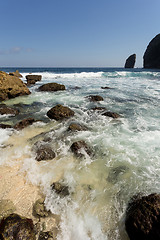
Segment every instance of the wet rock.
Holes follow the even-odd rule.
[[[136,240],[134,239],[141,240],[159,240],[160,238],[160,194],[155,193],[150,195],[141,197],[135,196],[128,205],[128,207],[126,211],[126,215],[125,224],[126,230],[130,239],[131,240]]]
[[[101,87],[101,89],[112,89],[110,87],[106,86],[105,87]]]
[[[44,145],[40,146],[36,151],[36,160],[39,161],[47,160],[51,160],[56,157],[56,154],[55,153],[50,146]]]
[[[78,157],[80,157],[80,158],[85,156],[85,153],[87,153],[90,157],[92,154],[91,148],[87,145],[85,141],[76,141],[78,142],[74,142],[71,146],[70,148],[73,153]]]
[[[42,91],[60,91],[65,90],[65,86],[61,84],[55,83],[49,83],[45,84],[39,87],[39,90]]]
[[[134,68],[135,63],[136,59],[136,54],[133,54],[129,56],[126,60],[125,64],[125,68]]]
[[[73,116],[74,116],[74,111],[73,111],[69,108],[61,105],[59,104],[49,110],[47,113],[47,116],[51,119],[59,120],[63,120],[67,118],[69,118]]]
[[[0,99],[1,101],[13,98],[24,95],[26,95],[30,94],[30,92],[28,88],[27,88],[25,83],[20,79],[18,77],[12,76],[4,72],[0,71]]]
[[[98,101],[103,101],[104,100],[103,97],[102,97],[98,95],[91,95],[87,97],[89,100],[93,102]]]
[[[20,112],[16,109],[9,107],[5,105],[0,105],[0,113],[1,115],[8,114],[6,115],[10,114],[13,115],[18,115],[19,113]]]
[[[28,118],[26,119],[25,119],[17,123],[14,127],[16,130],[22,130],[22,129],[31,125],[36,122],[36,120],[32,118]]]
[[[12,214],[7,217],[2,219],[1,223],[0,224],[0,239],[7,240],[15,240],[13,239],[20,240],[35,240],[36,238],[34,230],[33,220],[26,218],[24,218],[16,214]]]
[[[49,216],[50,212],[46,210],[44,203],[45,198],[44,200],[44,198],[41,198],[39,199],[34,203],[33,208],[33,215],[36,217],[45,217]]]
[[[4,200],[0,200],[0,219],[1,219],[15,212],[16,210],[16,208],[12,201],[8,199],[2,199]]]
[[[74,131],[72,132],[79,131],[85,131],[88,129],[84,126],[79,125],[81,124],[75,123],[71,123],[68,128],[68,131]]]
[[[22,78],[23,77],[19,72],[17,69],[15,72],[10,72],[9,75],[19,77],[17,78]]]
[[[69,191],[68,186],[62,185],[62,184],[58,182],[54,182],[51,186],[51,189],[55,191],[56,193],[62,197],[68,196],[70,194]]]
[[[91,110],[96,111],[103,111],[108,110],[104,107],[93,107],[95,108],[91,108]]]
[[[112,112],[106,112],[101,115],[113,118],[119,118],[121,116],[119,114]]]
[[[35,84],[37,81],[41,81],[42,77],[41,75],[35,75],[29,74],[31,75],[26,75],[27,85]]]
[[[143,57],[143,64],[144,68],[153,69],[160,69],[160,34],[156,35],[150,42],[149,45],[148,45]]]
[[[0,128],[4,129],[11,128],[12,128],[12,126],[8,124],[0,124]]]
[[[53,237],[53,233],[50,231],[46,231],[48,232],[40,232],[38,240],[50,240],[55,239]]]
[[[109,182],[113,183],[113,184],[117,182],[120,175],[121,175],[125,174],[128,169],[128,167],[124,166],[120,166],[113,168],[109,173],[107,180]]]

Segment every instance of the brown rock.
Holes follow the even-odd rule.
[[[45,84],[39,87],[39,90],[42,91],[56,91],[65,90],[65,86],[61,84],[55,83],[49,83]]]
[[[98,95],[91,95],[87,97],[89,100],[94,102],[97,101],[103,101],[104,100],[103,97],[102,97]]]
[[[44,200],[44,198],[41,198],[39,199],[34,203],[33,208],[33,215],[36,217],[46,217],[48,216],[50,212],[46,210],[44,203],[45,198]]]
[[[1,223],[0,224],[0,239],[7,240],[35,240],[36,238],[34,230],[33,220],[26,218],[24,218],[16,214],[12,214],[7,217],[2,219]]]
[[[135,196],[131,202],[130,202],[126,211],[126,215],[125,224],[126,230],[130,239],[131,240],[159,240],[160,238],[160,194],[152,194],[147,196],[141,197]]]
[[[0,128],[4,129],[8,128],[12,128],[12,126],[8,124],[0,124]]]
[[[59,104],[49,110],[47,113],[47,116],[51,119],[59,120],[63,120],[70,117],[74,116],[74,110],[73,112],[70,108],[63,106]]]
[[[17,115],[19,114],[19,111],[16,109],[9,107],[5,105],[0,105],[0,114],[2,115],[6,114]]]
[[[82,152],[85,151],[89,156],[93,154],[92,153],[91,148],[87,145],[85,141],[76,141],[78,142],[74,142],[71,146],[70,148],[71,150],[76,156],[82,158],[80,157],[84,157],[85,154]]]
[[[56,156],[54,151],[52,150],[50,146],[43,145],[39,147],[36,152],[36,160],[39,161],[48,160],[52,160]]]
[[[18,72],[20,71],[17,70],[14,72],[9,73],[9,75],[15,76],[19,78],[20,78],[24,77]]]
[[[13,76],[10,75],[4,72],[0,71],[0,101],[12,98],[19,96],[26,95],[30,94],[30,92],[28,88],[26,86],[24,82],[17,77]]]
[[[121,116],[119,114],[112,112],[106,112],[101,115],[103,115],[109,117],[115,118],[119,118]]]
[[[80,126],[82,125],[75,123],[71,123],[68,128],[69,131],[85,131],[88,129],[84,126]]]
[[[104,107],[93,107],[95,108],[91,108],[91,110],[96,111],[105,111],[107,109]]]
[[[56,182],[51,185],[52,190],[53,190],[62,197],[68,196],[69,195],[69,191],[68,186],[65,186],[58,182]]]
[[[20,130],[24,128],[30,126],[28,125],[32,125],[35,121],[36,123],[36,120],[32,118],[27,118],[29,119],[25,119],[17,123],[14,127],[16,130]]]
[[[41,81],[42,77],[41,75],[35,75],[29,74],[31,75],[26,75],[26,77],[27,81],[32,80],[37,81]]]

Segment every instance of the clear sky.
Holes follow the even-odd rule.
[[[142,61],[144,52],[150,40],[160,32],[160,0],[81,0],[0,0],[0,6],[1,10],[0,17],[0,67],[8,66],[23,67],[86,67],[123,67],[126,59],[130,54],[137,53],[136,67],[142,67]]]

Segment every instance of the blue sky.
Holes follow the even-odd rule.
[[[95,67],[123,67],[126,59],[130,54],[137,53],[137,58],[136,67],[142,67],[142,60],[144,52],[150,40],[159,33],[160,13],[159,15],[160,4],[160,0],[136,0],[132,1],[128,0],[1,0],[0,5],[1,10],[0,19],[1,40],[0,43],[0,66],[31,67]]]

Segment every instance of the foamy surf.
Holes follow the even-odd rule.
[[[31,87],[32,94],[26,97],[21,97],[5,102],[9,105],[23,103],[24,117],[28,114],[40,119],[43,119],[44,123],[40,125],[36,124],[19,132],[13,132],[10,130],[0,130],[1,136],[1,147],[8,144],[8,147],[3,148],[1,158],[1,165],[8,164],[14,164],[18,159],[22,164],[20,170],[21,174],[32,184],[40,187],[42,192],[46,195],[45,203],[47,208],[53,213],[61,216],[57,240],[65,240],[63,239],[74,240],[92,240],[96,239],[101,240],[126,240],[124,225],[125,210],[128,202],[132,196],[140,192],[146,194],[154,192],[160,192],[159,184],[160,168],[159,158],[160,158],[159,140],[160,130],[159,95],[160,85],[159,76],[159,72],[145,71],[124,71],[118,69],[106,70],[104,69],[85,72],[85,69],[80,72],[70,72],[71,70],[59,72],[50,69],[46,72],[35,70],[33,72],[42,75],[42,81]],[[50,161],[37,162],[35,159],[35,154],[32,150],[33,145],[38,141],[42,141],[45,133],[51,138],[52,148],[55,150],[56,158]],[[46,113],[50,108],[59,103],[67,106],[75,111],[75,115],[72,119],[62,123],[48,120]],[[71,143],[84,139],[92,148],[94,153],[92,157],[86,156],[82,159],[77,159],[70,150]],[[56,82],[65,84],[67,90],[62,92],[52,93],[42,93],[37,91],[37,87],[46,82]],[[49,187],[54,181],[58,181],[68,186],[70,192],[69,196],[62,198]],[[121,115],[121,119],[112,119],[92,110],[93,107],[104,107],[109,111],[117,112]],[[67,130],[69,125],[72,121],[88,127],[87,131],[71,133]],[[87,100],[86,96],[99,94],[105,99],[99,103],[93,103]],[[16,121],[12,116],[1,118],[3,123],[3,121],[11,122]],[[27,71],[23,69],[23,77],[33,70]],[[25,104],[30,105],[30,111],[28,106],[25,113]],[[101,89],[106,86],[110,87],[110,89]],[[75,85],[80,88],[74,89]]]

